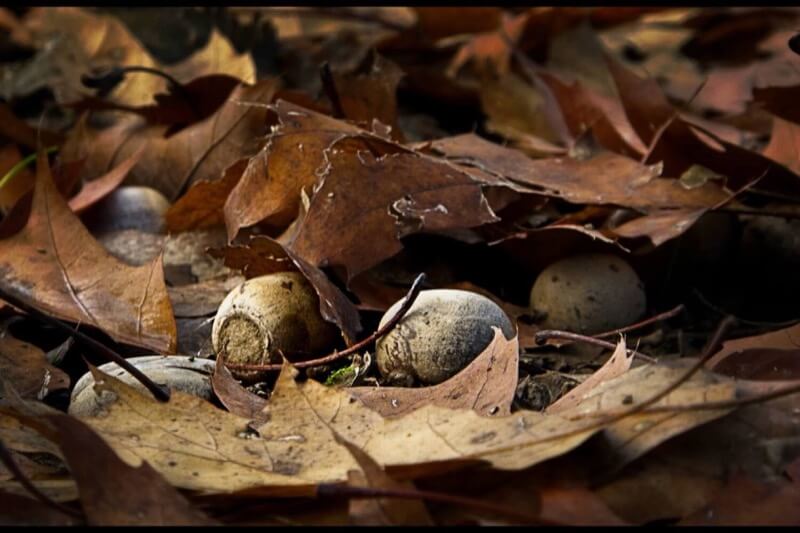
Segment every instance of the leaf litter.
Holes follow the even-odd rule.
[[[163,8],[25,8],[1,11],[0,145],[0,298],[11,303],[0,308],[0,494],[2,523],[91,524],[234,524],[290,521],[345,524],[793,524],[797,476],[797,280],[789,274],[800,262],[794,223],[797,216],[796,114],[790,110],[800,85],[792,68],[797,10],[720,8],[169,8],[183,17],[157,36],[143,20]],[[450,378],[433,385],[394,386],[382,372],[377,313],[405,295],[407,306],[421,290],[454,288],[485,296],[508,316],[517,333],[509,338],[499,332]],[[311,284],[321,318],[339,329],[324,353],[309,354],[297,365],[255,365],[250,379],[236,380],[211,338],[217,307],[243,280],[296,270]],[[648,299],[644,316],[606,332],[553,331],[529,291],[539,272],[558,260],[593,253],[612,254],[631,264]],[[211,401],[137,377],[155,397],[98,371],[92,364],[145,354],[176,354],[216,358]],[[164,199],[120,213],[118,234],[104,234],[95,218],[121,191],[150,190]],[[92,371],[101,411],[78,418],[66,413],[73,383]],[[580,319],[595,296],[589,293],[570,310]],[[149,216],[162,221],[158,230],[136,225]]]

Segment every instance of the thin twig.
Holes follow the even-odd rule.
[[[346,117],[332,71],[328,62],[326,61],[320,66],[320,76],[323,88],[332,105],[333,118],[342,119]]]
[[[11,453],[0,439],[0,460],[13,475],[20,484],[26,490],[37,500],[46,505],[72,517],[82,519],[83,515],[79,512],[53,500],[41,491],[30,481],[22,470],[16,463]]]
[[[316,495],[326,497],[373,498],[389,498],[422,500],[448,503],[491,512],[508,517],[526,524],[559,525],[560,523],[547,520],[539,516],[532,515],[504,506],[482,500],[436,492],[412,489],[393,489],[370,487],[358,487],[354,486],[323,483],[318,486]]]
[[[584,416],[606,416],[590,425],[559,433],[557,432],[547,436],[520,444],[506,446],[493,450],[493,453],[511,451],[520,447],[558,440],[582,434],[594,429],[601,429],[643,411],[664,398],[687,381],[702,368],[714,354],[717,348],[722,342],[727,332],[737,320],[729,314],[719,324],[712,338],[706,346],[700,359],[681,376],[665,388],[648,399],[639,404],[620,412],[609,414],[608,412],[592,413]],[[466,455],[461,458],[466,460],[474,455]]]
[[[598,339],[594,337],[587,336],[571,332],[558,330],[540,330],[534,334],[535,342],[540,345],[544,344],[549,339],[562,339],[577,342],[583,342],[612,350],[616,349],[616,344]],[[632,349],[627,349],[626,352],[634,356],[651,363],[657,363],[657,360],[651,357]]]
[[[157,400],[165,402],[170,400],[169,388],[155,383],[137,368],[115,351],[77,329],[72,327],[58,319],[48,315],[29,305],[10,294],[0,287],[0,299],[23,311],[35,319],[53,326],[74,336],[82,343],[101,355],[106,359],[115,363],[128,372],[152,393]]]
[[[794,325],[800,323],[800,318],[791,319],[786,321],[778,322],[768,322],[747,320],[739,317],[735,317],[739,323],[760,328],[778,328],[789,327]],[[697,288],[693,288],[693,293],[700,303],[721,316],[732,314],[715,305],[706,298]]]
[[[390,332],[406,314],[416,299],[426,278],[425,274],[421,273],[414,281],[400,308],[394,316],[382,327],[365,339],[345,349],[317,359],[293,363],[292,366],[299,368],[306,368],[323,365],[358,352],[373,342]],[[246,364],[236,364],[225,362],[226,367],[232,370],[241,371],[280,371],[283,366],[282,364],[268,364],[264,365]]]
[[[647,326],[657,322],[667,320],[679,314],[685,310],[684,304],[679,304],[678,306],[668,311],[658,314],[634,324],[617,329],[608,331],[591,336],[597,338],[602,338],[614,336],[618,334],[627,332]]]

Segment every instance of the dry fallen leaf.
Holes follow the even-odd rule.
[[[137,467],[130,466],[121,460],[107,444],[85,424],[70,416],[60,414],[45,416],[44,420],[64,454],[79,488],[83,510],[90,525],[125,525],[132,524],[163,525],[207,525],[216,523],[196,508],[182,495],[165,481],[150,465],[144,462]]]
[[[418,388],[386,387],[354,387],[345,389],[366,406],[387,418],[403,416],[416,410],[425,405],[433,405],[454,409],[470,409],[484,416],[509,416],[517,383],[519,349],[517,339],[507,340],[498,328],[494,328],[496,332],[491,343],[468,366],[446,381],[434,386]]]
[[[6,333],[0,337],[0,372],[5,380],[11,383],[23,398],[36,399],[42,400],[50,391],[69,387],[70,381],[69,376],[64,372],[48,363],[44,352],[35,346],[16,339]]]
[[[53,184],[46,155],[39,153],[36,182],[30,218],[21,232],[0,242],[0,285],[11,294],[42,311],[65,320],[97,327],[116,340],[166,353],[174,350],[176,341],[176,326],[163,278],[161,257],[142,267],[129,267],[112,258],[94,239],[71,211]]]
[[[395,152],[392,146],[386,146],[388,153],[375,155],[368,150],[380,146],[379,141],[360,137],[348,137],[332,144],[326,151],[326,166],[306,212],[294,227],[281,237],[288,251],[316,266],[344,266],[349,279],[402,250],[400,238],[414,233],[473,227],[498,220],[483,195],[480,184],[468,175],[452,168],[445,163],[413,153]],[[372,245],[365,247],[361,236],[365,233],[371,235]],[[371,189],[370,194],[361,194],[364,189]]]
[[[556,413],[565,411],[581,403],[586,396],[590,395],[592,390],[599,384],[617,377],[628,371],[633,361],[633,353],[627,354],[626,345],[624,339],[618,343],[616,348],[608,360],[604,365],[585,380],[555,402],[547,407],[546,413]]]
[[[164,126],[151,126],[141,117],[129,115],[111,127],[101,131],[97,131],[85,125],[72,132],[62,152],[65,160],[86,159],[85,175],[98,176],[109,171],[141,148],[145,153],[131,171],[127,184],[151,186],[174,200],[182,190],[197,181],[220,179],[226,168],[243,157],[257,152],[267,128],[267,113],[266,104],[270,102],[278,84],[273,80],[263,80],[252,86],[240,85],[232,91],[223,105],[211,116],[168,137],[164,136],[168,129]]]

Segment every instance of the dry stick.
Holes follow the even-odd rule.
[[[682,412],[725,409],[740,407],[767,402],[785,396],[800,393],[800,382],[796,384],[762,394],[758,394],[748,397],[697,404],[692,404],[680,406],[659,406],[649,409],[648,412]]]
[[[680,304],[672,309],[653,316],[634,324],[613,330],[608,331],[591,336],[594,338],[602,338],[614,336],[618,334],[623,333],[651,325],[656,322],[667,320],[679,314],[685,310],[684,304]]]
[[[36,309],[13,296],[3,289],[0,289],[0,298],[38,320],[49,324],[76,337],[82,343],[109,360],[114,362],[128,372],[152,393],[157,400],[165,402],[170,400],[169,387],[163,387],[155,383],[137,368],[115,351],[77,329],[73,328],[67,324]]]
[[[11,453],[0,439],[0,460],[13,475],[16,480],[37,500],[46,505],[54,508],[63,513],[76,518],[83,518],[83,515],[79,512],[51,499],[37,488],[27,477],[20,467],[16,463]]]
[[[541,330],[534,335],[535,342],[540,345],[545,343],[548,339],[552,338],[569,340],[577,342],[583,342],[612,350],[616,349],[616,344],[606,341],[601,340],[596,338],[566,331],[556,330]],[[632,349],[626,349],[626,352],[650,363],[657,363],[657,360],[651,357]]]
[[[352,354],[356,353],[378,339],[390,332],[400,321],[410,308],[416,299],[426,278],[425,274],[421,273],[414,281],[399,310],[385,325],[368,337],[344,350],[335,352],[322,358],[294,363],[290,363],[296,368],[307,368],[326,364]],[[225,362],[226,367],[232,370],[247,371],[280,371],[284,365],[280,364],[255,365],[251,364],[234,364]]]
[[[344,119],[346,117],[332,71],[328,62],[326,61],[320,66],[320,76],[323,88],[332,105],[333,117],[339,119]]]
[[[492,512],[509,517],[527,524],[556,525],[561,525],[560,523],[551,521],[504,506],[481,500],[438,492],[410,489],[392,489],[365,487],[360,487],[323,483],[317,487],[317,496],[340,496],[360,498],[382,498],[415,499],[448,503]]]

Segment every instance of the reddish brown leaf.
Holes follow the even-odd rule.
[[[519,345],[516,338],[507,341],[499,329],[495,328],[495,336],[487,348],[466,367],[454,376],[442,383],[434,386],[419,388],[385,387],[354,387],[347,390],[368,407],[378,412],[385,417],[399,417],[429,404],[452,409],[471,409],[484,416],[504,416],[509,414],[517,384],[518,370]]]
[[[706,366],[714,371],[743,378],[758,379],[790,379],[796,375],[799,358],[800,342],[800,324],[761,335],[736,339],[725,342],[720,350],[709,360]]]
[[[402,70],[393,62],[374,53],[367,56],[365,60],[355,71],[347,73],[334,73],[333,77],[339,101],[346,117],[354,122],[365,125],[367,129],[371,129],[373,120],[378,120],[383,124],[391,127],[390,133],[392,138],[400,142],[404,140],[402,133],[399,129],[397,121],[397,103],[396,94],[397,86],[403,75]]]
[[[511,53],[511,49],[506,41],[507,37],[515,44],[521,37],[531,13],[527,11],[513,17],[503,12],[500,30],[478,34],[474,36],[465,44],[461,46],[453,58],[448,68],[448,73],[455,75],[466,63],[474,63],[478,69],[498,74],[505,74],[509,68]]]
[[[70,199],[68,205],[73,212],[80,213],[93,205],[109,194],[120,185],[125,179],[130,171],[138,162],[144,154],[144,148],[143,146],[128,158],[104,175],[85,184],[82,188],[79,193]]]
[[[248,159],[242,159],[225,169],[222,178],[217,180],[202,180],[197,182],[169,208],[165,215],[167,229],[171,232],[181,232],[211,227],[224,224],[224,205],[229,195],[238,183],[249,161]]]
[[[726,197],[722,190],[710,183],[692,190],[685,189],[676,179],[658,179],[658,169],[645,166],[629,158],[608,152],[604,152],[585,160],[562,158],[532,159],[517,151],[488,142],[472,133],[433,141],[431,148],[463,166],[473,166],[497,176],[495,184],[510,186],[517,190],[562,198],[572,203],[614,204],[643,210],[671,207],[710,207]]]
[[[785,166],[800,175],[800,126],[792,122],[784,120],[777,116],[773,116],[773,127],[770,142],[763,151],[763,155]]]
[[[613,102],[605,99],[585,88],[576,80],[571,86],[564,83],[556,77],[546,72],[536,73],[552,92],[558,104],[558,108],[573,138],[578,138],[589,131],[598,142],[606,148],[617,153],[631,157],[641,156],[646,148],[631,130],[627,120],[612,120],[617,117],[613,114],[616,109]],[[600,102],[605,102],[605,109],[601,107]]]
[[[296,216],[300,200],[300,191],[304,189],[309,193],[320,177],[317,173],[325,163],[325,150],[337,139],[348,133],[356,133],[360,131],[357,127],[284,101],[278,101],[273,108],[278,117],[278,125],[262,150],[251,159],[240,180],[225,202],[225,217],[229,238],[233,239],[240,229],[263,221],[278,226],[286,226]]]
[[[89,110],[112,110],[125,111],[142,116],[149,124],[172,126],[168,131],[171,135],[186,126],[205,119],[214,114],[228,98],[230,94],[242,80],[223,74],[212,74],[196,78],[185,84],[167,86],[168,92],[154,95],[155,104],[140,106],[130,106],[96,97],[87,97],[70,106],[77,112]]]
[[[176,341],[176,326],[163,278],[161,257],[142,267],[130,267],[114,259],[95,241],[73,213],[53,184],[46,155],[40,153],[31,215],[22,231],[0,242],[0,283],[5,290],[41,311],[73,322],[92,325],[106,332],[116,340],[162,352],[173,351]]]
[[[629,524],[618,516],[594,493],[586,489],[575,487],[566,488],[552,487],[541,491],[541,518],[562,524],[577,526],[620,526]]]
[[[434,525],[433,520],[429,514],[424,503],[420,500],[411,499],[369,498],[362,499],[352,498],[349,503],[349,512],[352,523],[356,525]],[[351,453],[361,470],[349,470],[348,475],[348,484],[352,486],[378,489],[401,490],[407,491],[415,488],[411,481],[400,482],[390,476],[363,450],[334,433],[334,438]]]
[[[29,399],[43,399],[50,391],[69,387],[70,381],[69,376],[61,370],[49,364],[43,351],[35,346],[16,339],[7,334],[0,336],[0,373],[18,392],[21,397]]]
[[[314,265],[344,265],[349,279],[402,250],[401,237],[419,232],[473,227],[497,220],[481,191],[480,183],[444,163],[412,153],[391,153],[377,157],[367,150],[381,144],[365,138],[351,138],[333,144],[328,151],[327,168],[305,214],[295,229],[281,238],[290,252]],[[370,235],[371,242],[368,247],[363,240],[364,233]]]
[[[224,364],[217,364],[211,379],[212,387],[216,396],[229,412],[254,421],[256,425],[261,425],[269,421],[263,411],[267,404],[267,400],[244,389],[233,377]]]
[[[679,236],[691,227],[708,209],[703,208],[695,209],[689,208],[657,211],[627,222],[613,229],[616,235],[627,238],[649,237],[654,246],[659,246],[669,240]]]
[[[760,187],[780,190],[781,192],[800,191],[800,178],[783,167],[772,163],[768,158],[725,141],[679,117],[677,110],[669,103],[655,80],[640,78],[606,55],[609,69],[615,81],[628,119],[636,132],[649,149],[646,161],[663,163],[665,176],[679,176],[693,165],[701,165],[728,178],[727,186],[735,191],[763,175]],[[685,204],[679,207],[691,207]]]

